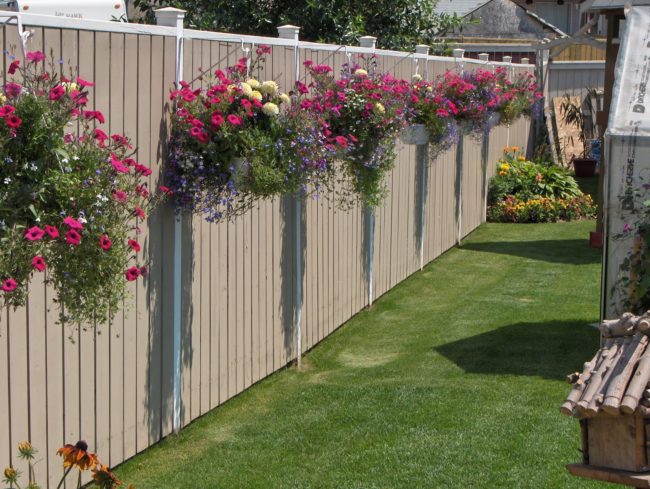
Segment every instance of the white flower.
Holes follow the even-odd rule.
[[[0,93],[0,104],[5,104],[5,103],[7,100],[6,96],[4,94]]]
[[[34,163],[32,163],[30,168],[31,168],[32,171],[34,171],[38,170],[38,166]]]
[[[250,98],[260,101],[261,101],[263,96],[261,95],[263,94],[256,90],[251,92]]]
[[[75,91],[79,89],[79,86],[74,82],[63,82],[62,84],[68,94],[69,92]]]
[[[40,217],[36,217],[35,220],[35,222],[40,223],[41,221]]]
[[[378,101],[375,105],[375,109],[377,112],[382,114],[385,113],[385,107],[380,103]]]
[[[249,98],[251,97],[253,93],[253,89],[251,87],[248,83],[242,82],[240,88],[245,96]]]
[[[291,102],[291,100],[289,96],[285,93],[281,93],[279,97],[281,102],[286,104],[290,104]]]
[[[270,117],[277,116],[279,113],[279,109],[277,105],[273,103],[269,102],[263,105],[261,111],[266,115]]]
[[[61,162],[64,164],[66,164],[70,161],[66,158],[63,158]]]
[[[260,87],[260,83],[258,80],[254,79],[249,79],[245,82],[253,89],[257,89]]]
[[[354,75],[361,77],[364,77],[368,75],[368,73],[366,70],[362,69],[358,68],[360,69],[355,70]]]
[[[78,220],[81,224],[85,224],[87,223],[87,219],[84,217],[79,217]]]
[[[10,177],[6,177],[4,180],[4,184],[8,185],[9,184],[11,183],[11,179]]]
[[[264,94],[270,95],[274,95],[276,94],[278,90],[278,86],[276,82],[272,80],[268,80],[263,82],[260,87],[260,91]]]
[[[417,82],[421,81],[422,80],[422,76],[418,74],[414,74],[412,77],[412,81]]]

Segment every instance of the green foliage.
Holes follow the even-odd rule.
[[[160,7],[171,6],[187,10],[186,23],[199,29],[260,35],[277,36],[276,27],[283,24],[293,24],[301,27],[301,40],[357,45],[359,36],[373,35],[378,37],[378,45],[382,48],[412,50],[417,43],[432,44],[436,33],[451,26],[462,26],[462,19],[454,15],[439,16],[434,13],[435,0],[380,0],[375,2],[338,0],[327,2],[312,0],[291,1],[287,0],[273,0],[266,2],[229,1],[217,0],[135,0],[134,4],[144,15],[145,21],[155,23],[153,10]]]

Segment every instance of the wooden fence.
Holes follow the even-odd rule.
[[[326,197],[304,201],[298,217],[292,196],[259,202],[252,211],[233,221],[210,225],[199,216],[182,219],[181,385],[180,402],[181,425],[186,425],[297,358],[295,335],[296,315],[302,311],[302,354],[370,303],[369,285],[376,298],[421,268],[421,263],[428,263],[457,243],[457,198],[462,195],[462,236],[466,235],[484,221],[484,177],[492,175],[504,144],[526,145],[530,124],[522,120],[511,128],[494,128],[485,145],[464,136],[460,160],[455,147],[428,165],[417,164],[417,147],[399,145],[398,162],[388,178],[390,193],[384,205],[375,211],[374,230],[369,224],[370,214],[359,207],[347,212],[335,208]],[[143,280],[128,284],[132,298],[112,324],[74,328],[56,323],[57,313],[52,304],[52,293],[36,275],[32,283],[26,308],[2,311],[0,329],[0,461],[24,469],[15,455],[16,443],[29,439],[40,450],[37,476],[54,484],[62,474],[61,460],[53,454],[61,445],[83,439],[112,467],[169,435],[173,428],[174,400],[173,349],[174,213],[168,206],[151,215],[140,239],[151,273]],[[169,127],[169,92],[174,86],[176,71],[176,29],[105,22],[85,22],[25,15],[23,21],[34,32],[27,49],[40,49],[64,63],[59,68],[95,82],[89,105],[105,113],[109,133],[124,132],[135,140],[138,160],[151,165],[150,189],[160,184]],[[277,80],[282,87],[293,87],[297,62],[309,59],[338,67],[368,50],[306,43],[295,45],[287,40],[184,31],[184,79],[194,79],[201,71],[227,67],[242,55],[242,45],[263,42],[274,47],[262,78]],[[399,77],[410,78],[417,66],[413,54],[377,50],[382,66]],[[418,72],[432,77],[455,65],[453,59],[424,56],[417,60]],[[15,25],[3,28],[2,49],[18,54],[20,44]],[[301,263],[301,282],[296,281],[296,263]],[[301,240],[296,240],[296,222],[300,222]],[[5,77],[9,59],[2,60]],[[465,70],[479,65],[466,61]],[[302,297],[296,295],[296,286],[302,286]]]

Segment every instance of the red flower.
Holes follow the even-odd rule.
[[[346,148],[348,147],[348,143],[347,139],[343,136],[336,136],[335,139],[336,143],[341,146],[341,147]]]
[[[4,292],[11,292],[16,289],[18,285],[16,281],[12,278],[9,278],[4,281],[3,282],[1,288]]]
[[[118,134],[112,134],[111,138],[116,144],[120,146],[127,147],[129,146],[129,140],[125,136]]]
[[[131,281],[135,281],[141,274],[141,269],[136,266],[132,266],[134,267],[131,267],[125,271],[125,276],[126,280]]]
[[[134,210],[135,214],[142,219],[144,219],[146,218],[146,214],[144,212],[140,207],[136,207]]]
[[[109,250],[112,246],[112,242],[111,241],[107,235],[102,235],[100,238],[100,247],[105,250]]]
[[[41,272],[45,270],[46,268],[46,264],[42,256],[34,256],[32,260],[32,264],[35,269]]]
[[[103,147],[108,138],[107,134],[105,132],[98,128],[97,127],[94,131],[94,137],[99,143],[100,147]]]
[[[45,55],[40,51],[35,51],[31,52],[27,52],[26,55],[26,59],[30,62],[35,63],[40,62],[45,60]]]
[[[8,69],[8,73],[13,75],[16,71],[18,68],[20,64],[20,61],[18,60],[14,60],[10,65]]]
[[[77,84],[82,87],[93,87],[94,85],[94,83],[89,81],[87,81],[81,78],[77,77]]]
[[[83,225],[76,219],[69,216],[63,220],[63,223],[67,225],[70,228],[76,230],[81,230],[83,229]]]
[[[152,171],[151,169],[146,166],[139,164],[138,163],[135,167],[137,173],[141,174],[143,176],[147,176],[151,175]]]
[[[172,195],[173,193],[173,191],[169,188],[165,186],[161,186],[159,187],[162,192],[167,195]]]
[[[136,253],[141,251],[141,247],[139,243],[136,240],[130,239],[128,240],[128,244]]]
[[[49,95],[49,99],[52,101],[56,101],[60,99],[65,93],[65,88],[61,85],[57,85],[51,89]]]
[[[7,82],[4,87],[5,95],[9,98],[14,98],[21,94],[22,89],[21,85],[11,82]]]
[[[37,226],[34,226],[27,230],[25,234],[25,238],[30,241],[37,241],[41,239],[44,235],[46,233],[42,229]]]
[[[74,229],[70,229],[65,235],[66,239],[66,243],[72,245],[77,245],[80,243],[81,237],[79,233],[75,230]]]
[[[5,106],[0,107],[0,118],[3,118],[8,116],[15,112],[15,107],[9,105],[5,105]]]
[[[129,173],[129,168],[123,164],[123,162],[118,159],[114,154],[111,154],[111,164],[115,170],[119,173]]]
[[[213,129],[217,129],[223,124],[224,120],[223,116],[220,114],[213,114],[211,118],[211,125]]]
[[[57,228],[53,226],[47,225],[45,227],[45,232],[50,238],[55,239],[59,236],[59,232]]]
[[[146,185],[136,185],[135,190],[136,193],[141,196],[145,198],[149,197],[149,192],[146,187]]]
[[[20,127],[22,123],[22,120],[17,116],[13,114],[12,114],[5,119],[7,126],[16,129]]]

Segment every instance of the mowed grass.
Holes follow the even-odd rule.
[[[587,247],[588,232],[594,228],[594,221],[533,225],[487,224],[475,231],[461,247],[450,251],[379,299],[372,308],[359,314],[305,356],[302,371],[292,367],[274,375],[117,469],[120,478],[140,488],[536,488],[579,488],[612,486],[574,478],[567,474],[564,464],[580,461],[578,422],[560,415],[559,408],[569,388],[564,375],[578,369],[598,348],[598,332],[587,324],[598,321],[600,252]]]

